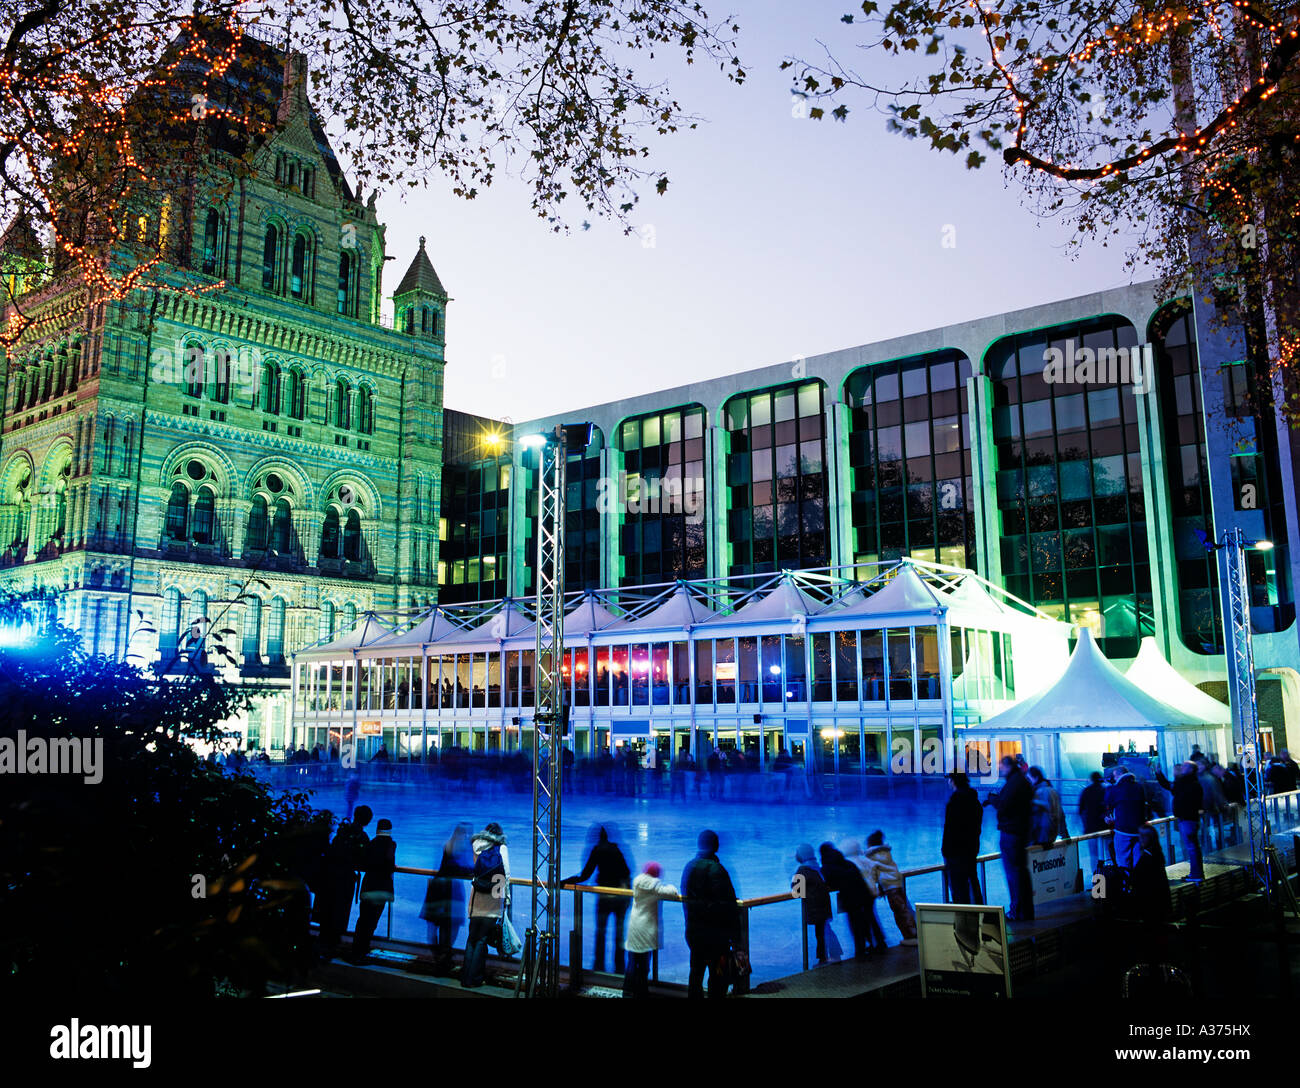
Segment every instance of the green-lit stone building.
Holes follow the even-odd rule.
[[[251,148],[214,123],[206,157],[150,206],[131,208],[127,238],[164,253],[161,277],[179,290],[138,291],[123,301],[99,298],[69,263],[53,261],[25,219],[15,222],[0,242],[0,262],[31,325],[3,359],[3,429],[0,451],[0,564],[10,584],[59,588],[58,611],[94,652],[135,659],[163,671],[220,666],[269,692],[248,724],[250,744],[279,750],[284,741],[286,664],[293,651],[351,626],[360,612],[420,608],[436,598],[441,481],[443,358],[447,297],[421,238],[417,251],[394,255],[410,265],[393,293],[395,323],[381,317],[387,249],[374,202],[351,189],[306,95],[303,59],[247,35],[220,91],[223,105],[251,100],[275,120]],[[229,666],[212,648],[217,637],[239,662]]]

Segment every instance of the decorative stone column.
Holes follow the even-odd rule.
[[[251,511],[251,501],[230,498],[219,503],[221,522],[224,527],[229,527],[229,534],[227,538],[228,552],[231,558],[240,560],[246,539],[248,522]]]
[[[298,510],[293,513],[294,527],[308,567],[317,565],[324,514],[314,511]]]

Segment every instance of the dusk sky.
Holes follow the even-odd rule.
[[[671,186],[662,198],[647,185],[633,220],[640,233],[625,236],[618,225],[594,218],[584,232],[582,208],[573,209],[574,233],[557,235],[530,211],[528,189],[507,177],[473,202],[454,198],[445,182],[380,198],[380,216],[389,226],[386,289],[391,291],[424,233],[431,258],[452,299],[447,324],[446,406],[516,421],[1049,301],[1131,282],[1120,249],[1094,244],[1077,259],[1066,253],[1067,225],[1037,219],[996,164],[972,173],[955,158],[886,132],[884,117],[858,99],[846,124],[795,118],[784,55],[820,56],[819,39],[849,57],[856,30],[839,22],[850,0],[793,3],[730,0],[741,26],[739,51],[750,78],[739,87],[712,66],[680,67],[671,82],[678,101],[708,123],[652,144],[653,164],[669,172]],[[943,247],[945,226],[955,227],[955,247]]]

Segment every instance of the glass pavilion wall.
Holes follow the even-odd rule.
[[[1008,706],[1039,670],[1034,646],[1045,634],[1065,638],[1050,621],[1017,617],[1003,630],[948,621],[947,613],[889,621],[846,614],[840,618],[831,610],[729,631],[725,615],[689,630],[597,631],[569,640],[563,667],[571,708],[572,748],[579,757],[627,745],[667,757],[681,750],[740,749],[751,768],[768,769],[783,748],[808,770],[866,775],[888,772],[891,752],[920,752],[927,741],[952,747],[955,724],[974,723]],[[481,753],[531,752],[535,654],[530,642],[461,643],[453,636],[424,646],[360,648],[326,661],[301,657],[294,665],[294,725],[306,745],[330,747],[356,735],[359,760],[369,759],[382,745],[394,760],[421,760],[452,748]],[[821,598],[840,599],[854,584],[842,583]],[[695,584],[710,595],[726,590],[716,582]],[[1016,677],[1020,657],[1033,664]]]

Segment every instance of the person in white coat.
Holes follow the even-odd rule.
[[[662,917],[661,904],[664,899],[678,896],[678,889],[660,880],[661,868],[657,862],[648,862],[632,883],[633,901],[627,924],[624,946],[628,955],[623,990],[624,998],[643,998],[647,996],[651,954],[662,946]]]

